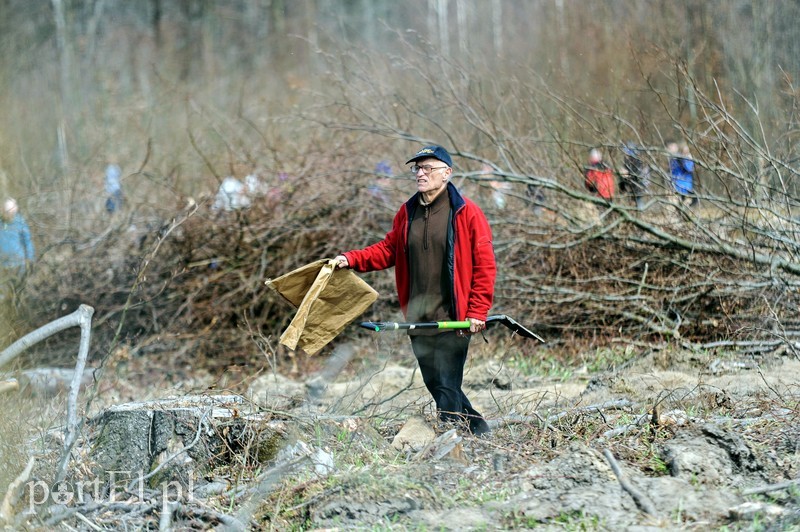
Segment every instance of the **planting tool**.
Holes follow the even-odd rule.
[[[378,332],[390,330],[436,329],[470,329],[470,321],[441,321],[438,322],[361,322],[360,326],[367,329]],[[505,315],[491,315],[486,320],[487,329],[490,325],[497,324],[501,324],[520,336],[527,338],[536,339],[544,343],[542,338],[513,319]]]

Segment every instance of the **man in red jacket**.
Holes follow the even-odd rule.
[[[597,148],[590,150],[589,157],[589,165],[584,169],[585,185],[588,190],[606,201],[612,201],[615,193],[615,183],[613,174],[611,170],[603,161],[602,153]]]
[[[485,330],[485,321],[492,304],[496,271],[491,231],[486,217],[477,205],[463,196],[449,180],[453,172],[450,154],[441,146],[425,146],[405,163],[414,163],[411,170],[416,179],[417,192],[396,212],[392,228],[381,241],[364,249],[348,251],[336,257],[339,267],[349,267],[361,273],[395,267],[395,280],[402,312],[408,321],[470,321],[470,333]],[[425,385],[435,401],[439,418],[444,421],[468,421],[469,430],[476,435],[488,434],[490,430],[484,418],[473,407],[462,390],[463,373],[471,334],[433,329],[409,331],[413,351],[418,362]]]

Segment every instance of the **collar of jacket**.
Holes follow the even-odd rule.
[[[455,213],[464,206],[465,202],[463,197],[452,182],[448,182],[446,186],[449,196],[451,211]],[[415,211],[420,204],[420,199],[421,193],[417,192],[405,203],[408,216],[408,224],[413,219]]]

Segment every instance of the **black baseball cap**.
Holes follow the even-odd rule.
[[[425,158],[435,158],[446,164],[448,167],[452,167],[452,159],[448,152],[440,146],[433,145],[424,147],[417,152],[413,157],[406,162],[406,164]]]

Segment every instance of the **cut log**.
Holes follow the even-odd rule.
[[[15,379],[9,379],[7,380],[0,381],[0,394],[18,390],[19,388],[18,381]]]
[[[112,482],[118,491],[129,485],[133,491],[139,487],[156,488],[167,482],[177,481],[185,487],[193,484],[197,478],[215,467],[232,461],[235,455],[240,455],[238,463],[263,463],[272,460],[282,445],[286,429],[285,424],[251,412],[241,395],[220,395],[216,396],[196,396],[122,404],[108,408],[89,422],[91,447],[90,454],[94,463],[93,472],[95,479],[99,479],[107,493]]]

